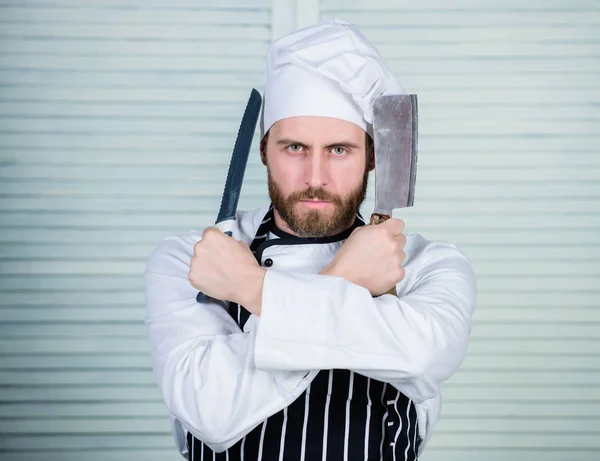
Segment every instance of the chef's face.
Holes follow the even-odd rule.
[[[283,230],[301,237],[314,237],[334,235],[346,229],[352,225],[366,194],[368,174],[374,167],[372,147],[364,130],[352,123],[337,119],[322,117],[295,117],[279,121],[272,126],[266,138],[261,145],[263,163],[267,166],[269,193],[275,209],[276,224]]]

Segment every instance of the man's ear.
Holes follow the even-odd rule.
[[[375,168],[375,160],[374,143],[371,137],[367,134],[366,137],[367,162],[367,170],[370,172],[374,170]]]
[[[369,172],[373,171],[375,168],[375,155],[374,148],[371,148],[368,159],[368,163],[367,167]]]
[[[266,136],[261,140],[260,145],[260,153],[262,164],[267,167],[267,158],[266,154],[267,148],[268,136]]]

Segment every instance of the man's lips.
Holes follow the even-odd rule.
[[[326,201],[322,200],[308,199],[304,199],[306,200],[302,200],[299,202],[310,208],[322,208],[330,204],[331,202]]]

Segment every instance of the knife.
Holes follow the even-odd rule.
[[[416,94],[405,94],[401,95],[382,95],[373,100],[373,120],[375,163],[375,207],[369,224],[374,225],[384,222],[391,217],[394,209],[412,207],[414,203],[414,195],[416,179],[418,148],[418,100]],[[396,295],[395,286],[386,293]]]
[[[231,159],[223,193],[220,207],[215,224],[217,228],[226,234],[231,237],[233,228],[236,220],[236,214],[249,155],[261,108],[262,98],[260,94],[256,89],[252,89],[249,99],[246,106],[238,132]],[[199,303],[207,302],[209,297],[201,292],[199,292],[196,298]]]

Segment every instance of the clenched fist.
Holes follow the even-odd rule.
[[[206,295],[216,299],[230,301],[240,304],[252,313],[259,315],[262,302],[262,292],[265,270],[258,263],[247,245],[232,238],[223,233],[215,227],[210,227],[205,229],[202,235],[202,239],[195,244],[188,277],[192,285]]]
[[[373,296],[378,296],[388,291],[404,278],[405,272],[402,266],[405,260],[404,248],[406,244],[406,238],[403,232],[405,224],[402,220],[391,218],[381,224],[363,226],[354,230],[332,261],[321,273],[327,275],[339,276],[353,283],[367,288]]]

